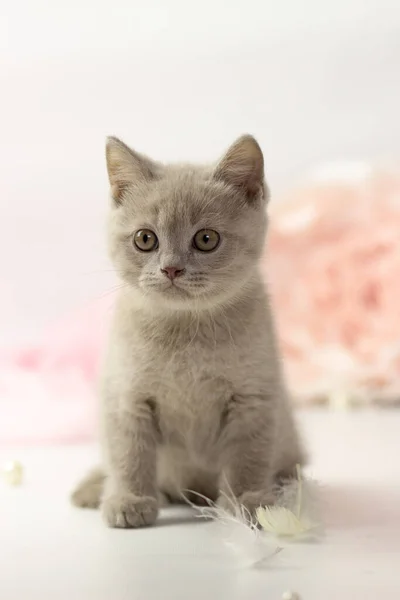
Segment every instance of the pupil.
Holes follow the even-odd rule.
[[[203,237],[203,241],[206,245],[210,240],[210,239],[209,235],[204,235]]]
[[[149,239],[149,238],[148,234],[144,234],[143,237],[143,241],[146,245],[147,243]]]

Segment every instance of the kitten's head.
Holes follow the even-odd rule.
[[[109,234],[110,254],[115,267],[124,281],[137,292],[137,296],[149,304],[179,309],[196,309],[209,308],[228,301],[239,293],[253,277],[264,246],[266,223],[267,188],[264,184],[263,154],[255,139],[250,136],[243,136],[234,143],[214,167],[163,165],[136,153],[116,138],[109,138],[106,147],[107,165],[111,188],[112,203]]]

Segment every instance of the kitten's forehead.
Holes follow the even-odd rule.
[[[229,201],[229,196],[224,185],[212,178],[211,174],[205,169],[195,169],[190,167],[186,169],[171,170],[168,175],[157,183],[149,200],[149,207],[160,227],[186,228],[200,224],[211,226],[214,222],[216,225],[227,221],[239,208]]]

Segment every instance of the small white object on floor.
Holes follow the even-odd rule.
[[[15,460],[11,460],[6,463],[2,468],[3,475],[5,480],[8,484],[13,486],[17,486],[21,485],[23,478],[23,465],[19,461]]]
[[[282,596],[282,600],[300,600],[299,596],[295,593],[291,591],[285,591]]]
[[[329,405],[333,410],[344,411],[351,409],[351,399],[349,395],[346,391],[342,390],[338,390],[330,394],[329,401]]]

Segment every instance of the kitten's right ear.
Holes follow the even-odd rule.
[[[230,147],[218,164],[214,176],[218,179],[223,181],[242,191],[247,197],[251,201],[258,197],[263,189],[264,179],[264,161],[261,149],[254,137],[250,135],[243,135]]]
[[[111,195],[117,205],[122,203],[124,193],[128,186],[143,183],[154,178],[155,174],[156,166],[151,160],[134,151],[116,137],[108,137],[106,145],[106,156],[107,168],[111,189]]]

